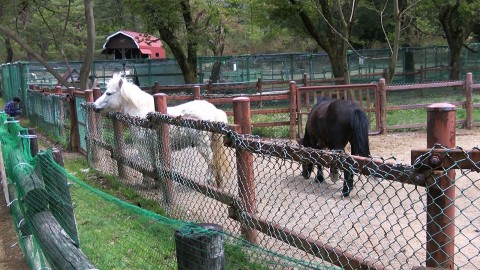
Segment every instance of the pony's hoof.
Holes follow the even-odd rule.
[[[350,188],[343,188],[342,191],[342,196],[343,198],[348,197],[349,197],[351,190]]]
[[[215,185],[215,181],[213,179],[209,178],[207,179],[206,180],[206,184],[209,185]]]
[[[301,174],[304,179],[309,179],[310,178],[310,174],[312,173],[301,172],[303,173]]]
[[[331,179],[333,183],[335,183],[339,180],[339,176],[338,172],[333,173],[331,175]]]
[[[321,183],[325,180],[322,178],[316,177],[315,180],[315,182],[320,183]]]

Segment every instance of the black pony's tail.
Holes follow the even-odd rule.
[[[352,138],[351,144],[352,150],[352,154],[366,157],[370,156],[369,143],[368,135],[369,127],[369,121],[365,113],[359,109],[355,109],[351,122],[352,132]]]

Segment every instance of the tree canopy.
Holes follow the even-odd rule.
[[[123,0],[91,2],[92,16],[84,11],[90,1],[30,0],[0,0],[0,40],[3,44],[0,56],[6,62],[35,59],[71,61],[75,60],[84,61],[91,50],[94,58],[103,58],[100,54],[106,36],[122,29],[148,33],[161,38],[167,51],[167,57],[177,59],[187,82],[197,82],[197,56],[294,52],[326,52],[332,64],[332,72],[335,77],[341,77],[348,83],[348,73],[347,50],[371,48],[392,48],[391,70],[394,70],[396,57],[394,52],[401,46],[448,45],[452,52],[450,62],[453,79],[459,76],[457,70],[460,50],[467,48],[468,43],[477,42],[480,29],[480,2],[471,0],[466,1],[454,0],[399,0],[391,1],[369,0],[357,1],[335,0],[256,0],[147,0],[143,1]]]

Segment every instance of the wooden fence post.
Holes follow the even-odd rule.
[[[33,157],[39,152],[37,135],[36,130],[33,128],[28,128],[28,132],[30,144],[30,148],[31,156]]]
[[[256,214],[255,195],[255,184],[253,168],[253,157],[252,153],[240,149],[236,149],[237,169],[238,178],[239,194],[242,206],[242,211],[245,211],[249,214]],[[250,99],[247,97],[238,97],[233,99],[233,104],[234,124],[239,126],[239,133],[246,134],[251,134],[252,130],[250,107]],[[258,241],[258,231],[254,229],[248,228],[248,225],[242,223],[241,228],[242,233],[250,243],[256,244]]]
[[[153,91],[153,95],[159,93],[160,91],[160,86],[158,81],[155,81]]]
[[[261,97],[263,92],[262,78],[258,78],[256,84],[257,92]],[[263,99],[261,99],[260,102],[260,107],[263,107]]]
[[[207,86],[207,93],[209,94],[213,94],[213,81],[211,80],[209,80]]]
[[[165,197],[165,201],[168,206],[173,200],[173,181],[171,175],[172,170],[171,167],[171,160],[169,130],[169,124],[162,124],[157,127],[157,143],[160,147],[158,149],[158,158],[159,156],[158,164],[161,164],[161,166],[156,166],[157,176],[161,182],[160,183],[163,189]],[[163,93],[158,93],[154,95],[155,111],[163,114],[167,114],[167,95]],[[160,176],[164,176],[161,179]],[[163,181],[160,180],[163,178]]]
[[[90,140],[87,140],[87,151],[92,155],[88,157],[93,164],[99,160],[98,152],[96,150],[95,144],[90,142],[92,141],[91,140],[95,141],[95,140],[99,139],[99,137],[97,133],[98,130],[96,125],[97,123],[97,119],[101,121],[101,115],[99,115],[100,119],[99,117],[98,119],[96,113],[94,113],[92,109],[88,114],[88,134],[90,134],[91,138]],[[84,91],[85,95],[85,101],[91,103],[93,103],[95,99],[95,89],[87,89]]]
[[[434,184],[426,187],[427,193],[427,222],[426,226],[427,232],[426,251],[427,249],[426,267],[437,267],[445,269],[454,269],[454,257],[455,247],[454,243],[455,231],[455,170],[448,170],[446,175],[444,171],[434,171],[432,181]],[[455,116],[456,106],[446,103],[435,103],[427,107],[427,147],[431,148],[437,143],[449,148],[455,147]],[[432,156],[430,162],[434,165],[441,162],[440,157]]]
[[[101,89],[98,87],[94,87],[93,90],[93,101],[90,102],[93,102],[99,98],[102,94]]]
[[[201,99],[201,95],[200,86],[196,85],[198,86],[194,86],[193,91],[193,95],[195,100],[199,100]]]
[[[380,132],[380,134],[385,134],[387,133],[386,112],[387,103],[386,98],[386,89],[385,80],[386,79],[382,78],[379,80],[378,87],[378,94],[379,98],[378,109],[376,105],[375,110],[379,110],[380,122],[379,120],[380,126],[381,127],[377,127]]]
[[[301,112],[302,110],[301,98],[300,96],[302,93],[298,89],[295,81],[291,81],[289,85],[290,91],[290,92],[294,92],[296,96],[295,98],[295,102],[294,104],[290,104],[290,108],[295,105],[295,121],[294,126],[293,128],[297,130],[293,132],[297,132],[296,137],[297,138],[302,138],[303,136],[303,120]],[[290,115],[290,126],[292,122],[292,115]],[[305,97],[308,98],[307,94]],[[290,103],[291,101],[291,97],[290,97]],[[292,128],[291,125],[290,128]]]
[[[101,130],[96,129],[96,123],[102,123],[102,115],[98,114],[93,114],[94,118],[92,118],[92,122],[95,123],[95,125],[93,126],[91,126],[95,128],[94,130],[98,132],[98,134],[96,134],[98,138],[101,138]],[[93,101],[90,102],[93,102],[95,101],[102,96],[102,93],[100,88],[98,87],[94,87],[93,90]]]
[[[62,171],[55,168],[47,152],[42,152],[38,154],[39,160],[42,164],[41,169],[41,173],[45,186],[49,203],[49,209],[57,221],[72,239],[75,243],[77,247],[80,245],[72,200],[69,190],[69,186],[66,174]],[[57,148],[52,148],[52,160],[63,168],[64,166],[64,162],[61,150]]]
[[[289,104],[290,110],[290,125],[289,136],[291,140],[295,140],[297,138],[297,134],[295,132],[297,121],[301,121],[296,119],[302,117],[298,115],[299,107],[298,109],[297,98],[298,98],[297,91],[296,82],[291,80],[289,85],[290,91],[290,106]]]
[[[65,118],[64,99],[61,97],[63,93],[62,87],[60,86],[56,86],[54,94],[59,96],[58,97],[58,99],[57,103],[58,109],[58,115],[59,119],[65,119]],[[60,133],[62,137],[65,137],[65,130],[63,126],[60,129]]]
[[[113,118],[112,121],[114,136],[113,154],[114,158],[117,162],[118,177],[122,178],[126,178],[127,174],[127,170],[126,165],[124,165],[122,160],[125,156],[125,152],[124,150],[125,146],[124,135],[124,126],[122,122],[115,118]]]
[[[56,94],[61,94],[62,92],[62,87],[60,85],[56,85],[58,86],[55,86],[53,93]]]
[[[79,150],[80,142],[78,124],[77,110],[75,98],[74,96],[74,92],[75,88],[73,87],[68,87],[68,95],[69,95],[67,100],[68,102],[69,113],[70,119],[70,127],[71,131],[70,134],[70,147],[72,152],[78,152]]]
[[[473,123],[473,96],[471,84],[473,83],[473,77],[471,72],[470,72],[466,74],[466,76],[464,88],[466,99],[465,105],[466,113],[466,120],[465,127],[468,129],[472,129]]]
[[[85,95],[85,101],[88,102],[94,102],[94,94],[93,90],[89,89],[87,89],[84,91]]]
[[[425,70],[423,66],[424,65],[421,65],[419,71],[420,76],[420,80],[419,83],[423,83],[425,78]]]
[[[0,180],[2,184],[3,188],[4,195],[6,202],[7,205],[10,204],[10,199],[9,194],[7,177],[5,167],[1,143],[0,141]]]

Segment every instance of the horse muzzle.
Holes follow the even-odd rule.
[[[100,113],[103,109],[104,108],[99,108],[95,106],[93,106],[93,109],[96,113]]]

